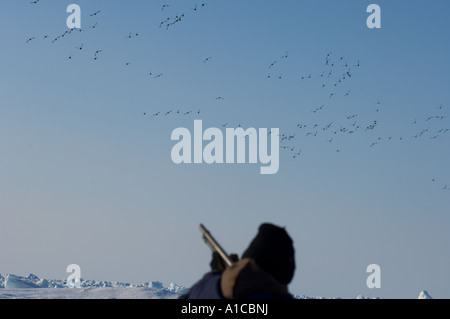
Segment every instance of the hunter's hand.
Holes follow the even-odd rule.
[[[212,255],[212,259],[210,263],[211,270],[213,271],[217,271],[221,272],[225,270],[226,269],[226,265],[219,253],[215,252],[213,252]],[[237,254],[230,254],[230,258],[233,262],[237,262],[239,259]]]

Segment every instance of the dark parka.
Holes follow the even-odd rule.
[[[222,271],[213,271],[206,274],[198,282],[193,285],[188,293],[180,298],[193,299],[286,299],[292,298],[287,286],[293,278],[295,267],[295,253],[292,240],[287,233],[285,229],[274,225],[265,223],[260,226],[258,233],[249,246],[243,254],[242,259],[238,261],[231,266]]]

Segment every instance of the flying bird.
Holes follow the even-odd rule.
[[[167,20],[161,22],[159,26],[160,29],[162,26],[163,25],[168,22],[166,21],[169,21],[171,19],[169,18],[165,19]]]
[[[322,105],[322,106],[315,109],[310,112],[317,113],[319,111],[321,111],[324,107],[324,105]],[[313,127],[315,128],[317,125],[317,124]]]
[[[94,60],[97,60],[98,59],[98,55],[104,51],[102,50],[97,50],[94,55]]]

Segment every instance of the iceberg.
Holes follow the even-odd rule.
[[[424,291],[422,291],[419,295],[418,299],[433,299],[428,293],[425,289]]]
[[[27,277],[23,277],[10,274],[8,275],[7,275],[4,281],[4,288],[9,289],[23,289],[44,288],[48,288],[48,281],[44,279],[40,279],[36,276],[32,274],[31,274]]]

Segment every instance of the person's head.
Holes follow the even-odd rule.
[[[243,254],[241,258],[250,258],[255,260],[256,264],[268,273],[273,276],[276,280],[282,284],[289,284],[293,278],[296,266],[295,263],[295,252],[292,239],[288,234],[285,229],[269,223],[264,223],[259,226],[259,229],[257,234]]]

